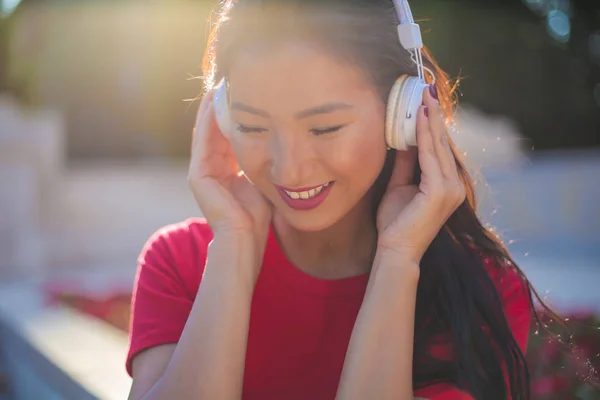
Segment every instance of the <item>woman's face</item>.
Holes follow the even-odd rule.
[[[274,206],[277,213],[296,229],[307,231],[324,230],[340,220],[361,202],[377,178],[383,166],[386,154],[384,131],[385,107],[371,84],[359,70],[337,60],[327,53],[298,43],[287,44],[256,52],[249,52],[239,55],[232,66],[229,77],[231,109],[235,127],[231,140],[238,163],[250,180]]]

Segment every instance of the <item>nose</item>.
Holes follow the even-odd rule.
[[[270,147],[271,157],[271,175],[274,183],[287,187],[293,188],[306,186],[315,183],[309,181],[314,168],[314,162],[311,149],[306,140],[297,137],[300,135],[278,133],[274,136]]]

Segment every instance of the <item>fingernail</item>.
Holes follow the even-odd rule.
[[[426,106],[424,106],[424,114],[427,118],[429,116],[428,113],[428,107]]]
[[[434,99],[438,100],[438,94],[436,86],[434,84],[430,84],[429,86],[429,90],[431,95]]]

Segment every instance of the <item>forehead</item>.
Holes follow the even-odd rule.
[[[255,98],[259,96],[279,98],[281,100],[296,100],[300,103],[314,101],[319,102],[326,98],[340,98],[351,99],[366,93],[373,94],[374,87],[361,69],[354,64],[343,60],[331,52],[304,42],[287,41],[267,46],[249,48],[235,57],[229,71],[229,80],[232,97],[243,99]]]

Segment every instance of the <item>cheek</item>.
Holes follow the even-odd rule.
[[[269,153],[268,141],[258,138],[249,138],[241,136],[231,138],[231,143],[234,155],[239,167],[254,184],[259,188],[263,188],[265,184],[265,176],[268,177]]]
[[[333,156],[330,161],[330,166],[335,169],[336,175],[344,176],[352,184],[359,184],[368,186],[372,185],[382,169],[385,160],[386,152],[385,143],[382,137],[383,133],[379,134],[377,130],[369,132],[366,128],[362,128],[357,134],[349,136],[346,140],[340,141]]]
[[[264,157],[263,145],[258,141],[253,141],[246,138],[232,137],[231,142],[232,148],[237,162],[242,170],[250,177],[256,173],[260,166]]]

